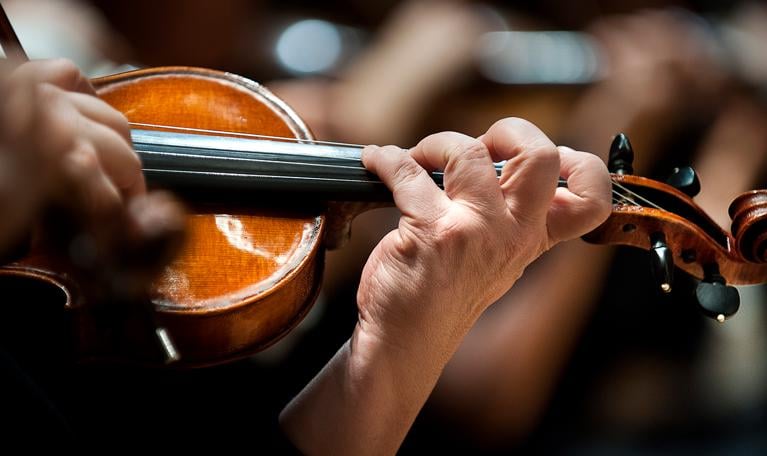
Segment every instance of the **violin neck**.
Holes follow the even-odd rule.
[[[275,196],[307,198],[319,201],[367,201],[392,202],[392,195],[383,182],[363,166],[361,159],[362,147],[336,144],[318,144],[308,140],[274,140],[216,136],[149,130],[132,130],[133,144],[143,163],[143,170],[149,185],[194,195],[223,196],[228,199],[233,195],[247,196],[257,193],[274,192]],[[444,188],[444,172],[436,171],[431,173],[431,177],[440,188]],[[497,175],[501,175],[503,164],[498,162],[495,166]]]
[[[149,185],[185,193],[246,197],[255,193],[261,194],[274,192],[275,196],[293,196],[320,200],[359,201],[391,201],[392,197],[385,185],[374,175],[366,170],[361,162],[361,147],[315,144],[308,142],[271,140],[215,136],[148,130],[132,130],[133,145],[143,162],[143,170]]]

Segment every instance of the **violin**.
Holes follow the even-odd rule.
[[[307,313],[317,295],[321,279],[324,248],[338,247],[348,234],[351,220],[362,211],[386,204],[391,199],[384,185],[363,167],[360,159],[361,147],[312,140],[310,130],[290,108],[261,85],[239,76],[200,68],[172,67],[139,70],[93,80],[99,96],[126,115],[133,126],[132,137],[149,185],[176,191],[192,207],[184,248],[155,282],[149,294],[159,322],[172,337],[182,365],[217,364],[246,356],[269,346],[291,330]],[[729,284],[752,284],[767,281],[767,190],[751,191],[732,202],[733,233],[726,233],[696,205],[689,195],[669,184],[631,175],[632,150],[624,135],[617,136],[611,156],[614,204],[610,219],[584,238],[592,243],[628,245],[650,250],[664,292],[671,290],[674,265],[703,281],[699,289],[703,310],[721,320],[738,310]],[[56,268],[47,255],[33,247],[27,256],[0,269],[0,275],[39,281],[61,290],[62,305],[71,316],[77,350],[84,358],[106,356],[105,347],[120,345],[126,353],[109,354],[141,357],[153,352],[150,340],[141,340],[129,323],[121,331],[119,344],[110,344],[100,332],[70,275]],[[441,183],[441,173],[433,173],[434,180]]]
[[[349,234],[352,219],[365,210],[391,204],[391,197],[384,185],[361,165],[361,146],[312,140],[311,131],[291,108],[258,83],[236,75],[208,69],[184,67],[166,67],[137,70],[92,80],[99,96],[129,118],[134,148],[141,158],[149,187],[168,189],[180,195],[189,207],[188,232],[180,254],[154,282],[148,295],[155,319],[171,355],[160,359],[153,334],[140,328],[146,321],[128,316],[117,325],[105,325],[90,309],[82,285],[41,246],[33,243],[25,256],[0,268],[0,283],[21,282],[26,287],[43,287],[56,302],[51,308],[63,310],[69,325],[69,342],[80,360],[129,360],[151,365],[171,358],[179,366],[206,366],[243,358],[270,346],[294,328],[311,308],[320,288],[325,249],[340,247]],[[626,136],[618,135],[613,143],[609,163],[613,186],[613,209],[608,221],[583,238],[591,243],[633,246],[649,250],[661,292],[671,291],[675,266],[701,280],[696,292],[703,312],[721,321],[738,311],[737,290],[727,284],[754,284],[767,281],[767,190],[755,190],[740,196],[731,204],[732,233],[725,232],[691,199],[700,184],[691,169],[677,170],[670,184],[632,175],[633,152]],[[443,175],[436,171],[432,176],[439,185]]]

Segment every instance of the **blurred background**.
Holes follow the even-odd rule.
[[[2,0],[24,46],[32,57],[67,56],[95,77],[135,67],[193,65],[234,72],[264,83],[300,113],[319,139],[406,146],[435,131],[452,130],[479,136],[497,119],[514,115],[532,120],[556,142],[606,157],[612,136],[626,132],[635,147],[635,173],[664,181],[675,167],[693,165],[703,186],[695,201],[728,231],[727,207],[736,194],[766,185],[767,149],[767,4],[754,1],[581,1],[333,0],[324,2],[237,0]],[[671,295],[657,293],[646,251],[588,245],[578,240],[558,246],[531,267],[520,282],[480,320],[443,374],[433,396],[400,450],[405,455],[446,448],[469,454],[542,453],[601,454],[767,454],[767,326],[764,287],[741,287],[741,311],[723,325],[702,316],[694,299],[695,280],[679,272]],[[182,438],[267,449],[278,411],[312,377],[350,335],[356,319],[356,282],[369,250],[397,221],[397,211],[385,209],[364,214],[355,223],[350,244],[328,255],[324,291],[308,319],[286,339],[256,357],[229,366],[189,372],[162,372],[95,366],[40,368],[76,434],[93,444],[135,444],[149,438],[170,444]]]

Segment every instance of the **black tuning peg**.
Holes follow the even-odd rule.
[[[664,293],[670,293],[672,289],[673,277],[673,271],[674,267],[672,250],[666,245],[663,233],[656,233],[651,236],[651,247],[650,252],[653,275],[660,289]]]
[[[608,160],[608,168],[611,173],[620,174],[633,174],[633,165],[632,167],[634,156],[633,149],[626,135],[620,132],[613,140],[610,149]]]
[[[739,293],[736,288],[726,285],[724,278],[720,274],[716,265],[712,265],[706,268],[705,277],[698,285],[695,294],[699,305],[704,314],[715,319],[721,323],[727,318],[733,315],[738,311],[740,303]]]
[[[689,166],[681,167],[674,168],[671,175],[666,179],[666,183],[681,191],[691,197],[695,196],[701,191],[700,182],[696,173],[693,168]]]

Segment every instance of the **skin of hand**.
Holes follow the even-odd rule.
[[[74,64],[64,59],[26,62],[14,68],[7,62],[0,71],[0,210],[5,220],[0,230],[0,251],[6,250],[42,221],[52,207],[75,222],[77,229],[85,233],[104,261],[127,240],[130,248],[180,233],[183,229],[183,217],[179,206],[167,195],[155,192],[147,194],[139,157],[132,149],[128,122],[123,115],[98,98],[89,81]]]
[[[287,435],[304,452],[322,454],[394,454],[450,357],[481,313],[513,285],[529,263],[558,242],[580,236],[603,222],[610,212],[610,179],[603,162],[593,155],[554,145],[537,127],[521,119],[503,119],[477,140],[454,132],[429,136],[407,152],[394,146],[365,148],[362,162],[392,190],[396,204],[402,214],[398,228],[385,236],[374,250],[365,266],[357,295],[359,320],[351,339],[307,387],[284,410],[280,420]],[[438,189],[428,172],[439,169],[445,171],[445,190]],[[499,181],[492,163],[506,161]],[[559,176],[567,180],[569,188],[557,188]]]
[[[16,234],[37,216],[47,198],[63,189],[74,190],[66,196],[80,200],[91,213],[121,204],[123,196],[136,195],[144,191],[144,182],[140,170],[140,161],[130,147],[128,124],[122,115],[97,98],[91,85],[73,64],[62,60],[25,62],[2,79],[0,117],[3,126],[0,135],[4,175],[2,180],[4,188],[2,213],[11,217],[12,223],[4,226],[3,241]]]

